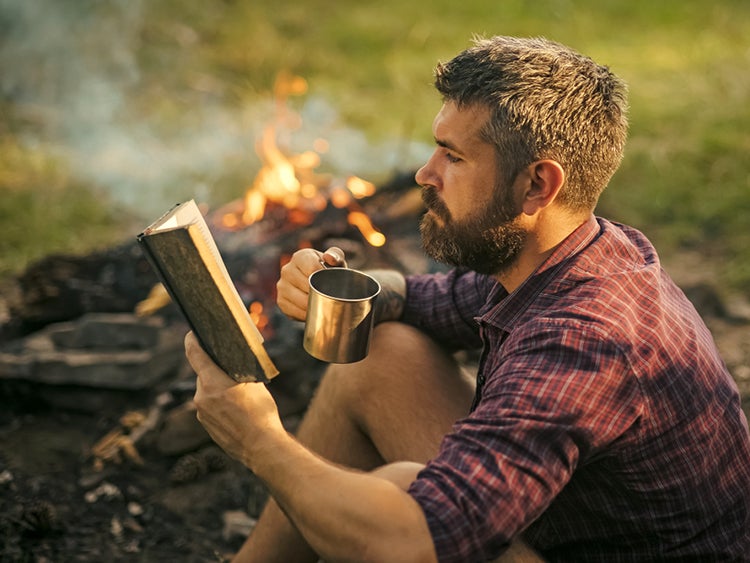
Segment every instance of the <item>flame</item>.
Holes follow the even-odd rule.
[[[365,238],[372,246],[377,247],[383,246],[386,241],[386,237],[380,232],[374,228],[368,216],[363,211],[351,211],[348,216],[348,221],[353,225],[358,228]]]
[[[242,215],[242,221],[246,224],[250,224],[263,218],[265,211],[267,197],[262,191],[252,190],[246,193],[245,200],[245,208]]]
[[[315,151],[309,151],[290,157],[286,156],[277,143],[277,130],[280,125],[298,126],[299,118],[288,108],[287,101],[290,96],[304,94],[307,90],[307,82],[301,77],[282,72],[278,75],[274,85],[275,115],[273,122],[265,126],[255,148],[261,160],[261,168],[244,195],[244,208],[238,216],[234,213],[228,213],[223,218],[223,225],[228,228],[242,228],[261,220],[264,216],[269,201],[292,210],[300,208],[302,200],[307,200],[307,206],[315,210],[320,210],[325,203],[319,200],[313,171],[320,163],[320,157]],[[306,214],[298,214],[298,218],[307,219]],[[328,148],[322,144],[318,143],[319,148]]]
[[[306,94],[307,82],[302,78],[283,71],[278,75],[274,85],[275,113],[274,120],[265,126],[255,148],[261,162],[261,168],[246,192],[241,210],[227,213],[222,218],[223,225],[230,229],[241,229],[263,219],[270,203],[286,208],[286,220],[296,224],[309,224],[329,203],[335,207],[349,210],[348,221],[359,230],[372,246],[382,246],[385,242],[385,236],[374,228],[369,218],[356,204],[355,200],[373,195],[376,189],[374,184],[356,176],[349,176],[343,184],[330,185],[329,179],[315,172],[321,161],[320,154],[329,151],[329,142],[318,137],[313,143],[313,149],[294,155],[287,155],[278,145],[278,129],[282,126],[289,128],[300,127],[300,117],[288,107],[288,97]]]
[[[345,189],[340,187],[336,187],[331,190],[330,197],[331,204],[335,207],[342,209],[348,207],[352,201],[352,194]]]
[[[254,323],[261,332],[268,325],[269,321],[268,317],[263,313],[263,304],[259,301],[253,301],[249,306],[248,310],[251,318]]]
[[[346,185],[348,189],[353,195],[355,198],[359,199],[373,195],[375,192],[376,188],[374,184],[356,176],[351,176],[347,178]]]

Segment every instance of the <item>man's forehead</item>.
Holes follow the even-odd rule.
[[[455,102],[445,102],[433,121],[433,133],[438,144],[463,145],[488,144],[480,133],[490,116],[489,109],[485,106],[477,104],[459,107]]]

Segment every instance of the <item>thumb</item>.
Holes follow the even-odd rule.
[[[338,247],[334,246],[327,249],[323,254],[322,259],[328,266],[332,266],[347,267],[347,265],[345,257],[345,253]]]
[[[219,367],[205,351],[194,333],[191,330],[186,336],[184,341],[186,354],[188,361],[201,382],[205,384],[209,382],[225,387],[230,387],[234,385],[234,380]]]

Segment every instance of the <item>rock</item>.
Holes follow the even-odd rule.
[[[71,322],[53,324],[27,337],[4,346],[0,354],[0,380],[17,380],[48,385],[73,385],[104,389],[131,390],[147,389],[176,371],[184,359],[183,332],[166,329],[158,318],[143,319],[130,314],[91,314]]]
[[[164,324],[159,317],[137,317],[131,314],[119,313],[121,314],[90,313],[73,322],[55,324],[50,330],[49,335],[57,349],[74,349],[119,351],[126,350],[144,350],[153,348],[158,346],[160,341],[160,331],[164,329]]]
[[[227,511],[223,513],[223,520],[224,524],[223,529],[222,536],[225,541],[229,541],[236,537],[247,538],[257,522],[242,510],[235,510],[233,511]]]
[[[116,498],[122,498],[122,493],[119,488],[111,483],[105,481],[95,489],[87,492],[84,496],[84,500],[91,505],[101,499],[110,500]]]
[[[189,453],[212,441],[208,434],[197,419],[195,406],[192,401],[188,401],[169,412],[166,416],[162,427],[157,438],[157,448],[163,454],[171,456]]]

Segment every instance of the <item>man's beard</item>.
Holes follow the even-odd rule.
[[[422,193],[422,198],[428,210],[432,212],[424,214],[420,226],[423,247],[426,253],[437,261],[450,265],[468,268],[482,274],[497,275],[505,272],[513,266],[526,240],[526,233],[518,224],[519,213],[515,211],[510,190],[499,187],[495,190],[496,197],[488,207],[483,209],[476,215],[461,221],[454,221],[444,203],[433,187],[424,187]],[[440,218],[439,222],[434,215]]]

